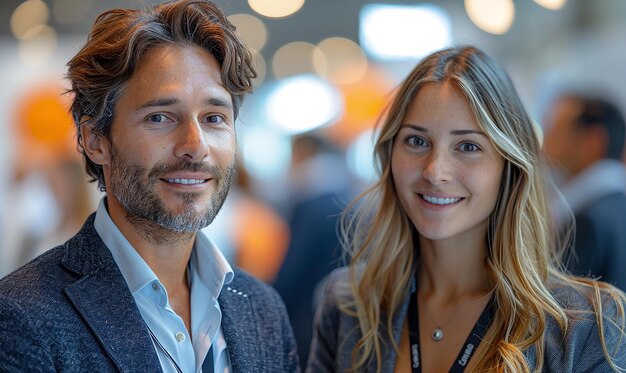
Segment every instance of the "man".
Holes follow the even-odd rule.
[[[220,253],[199,230],[211,223],[226,197],[234,167],[236,145],[234,122],[244,94],[250,91],[254,75],[250,53],[235,36],[234,29],[216,5],[207,1],[185,0],[161,4],[150,10],[111,10],[99,16],[83,49],[68,64],[68,76],[74,96],[72,111],[87,172],[108,193],[77,235],[0,281],[0,371],[231,372],[286,372],[299,370],[294,339],[283,304],[275,291],[237,270],[233,270]]]
[[[565,262],[572,273],[584,276],[593,276],[626,290],[626,207],[626,170],[621,160],[624,148],[625,128],[624,119],[617,107],[604,99],[588,97],[572,93],[564,93],[553,102],[547,123],[547,130],[545,138],[545,150],[547,154],[561,170],[563,183],[561,187],[561,191],[574,214],[575,226],[574,255]],[[563,223],[567,218],[567,211],[555,204],[555,213],[558,222]]]
[[[342,252],[337,231],[338,221],[347,201],[351,200],[351,181],[340,151],[319,134],[308,133],[292,137],[292,163],[289,177],[290,201],[290,212],[288,218],[291,235],[287,253],[273,285],[284,300],[298,346],[300,362],[306,364],[313,331],[314,315],[322,295],[326,276],[342,263]]]

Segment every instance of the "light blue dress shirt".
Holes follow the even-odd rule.
[[[221,253],[202,232],[198,232],[191,255],[188,268],[191,290],[191,339],[181,317],[174,312],[169,303],[166,289],[151,269],[122,234],[110,217],[103,198],[100,202],[96,214],[94,227],[112,254],[137,304],[144,321],[162,346],[170,356],[155,344],[155,348],[164,372],[177,372],[174,363],[185,373],[197,373],[201,372],[203,362],[212,344],[213,359],[215,372],[224,373],[233,372],[221,327],[221,312],[217,299],[223,286],[231,282],[234,275],[233,270]]]

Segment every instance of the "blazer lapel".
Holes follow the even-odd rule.
[[[237,288],[236,280],[230,285],[226,285],[222,290],[218,299],[220,307],[222,311],[222,320],[221,324],[228,349],[232,367],[234,372],[248,372],[257,371],[264,361],[263,350],[260,345],[260,337],[259,326],[253,310],[251,297],[242,290]]]
[[[93,228],[93,215],[77,236],[66,244],[68,248],[67,255],[62,262],[67,269],[79,275],[78,280],[66,287],[65,292],[102,347],[122,372],[152,371],[161,371],[159,360],[144,322],[124,279],[110,253]]]

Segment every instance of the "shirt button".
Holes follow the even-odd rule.
[[[185,335],[181,332],[177,332],[175,336],[177,341],[180,342],[184,342],[185,340]]]
[[[158,291],[159,289],[159,287],[157,283],[155,282],[152,283],[152,288],[154,291]]]

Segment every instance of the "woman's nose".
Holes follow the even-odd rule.
[[[438,184],[447,182],[451,180],[450,169],[451,160],[450,155],[443,151],[437,151],[433,150],[427,157],[422,174],[424,178],[432,184]]]

